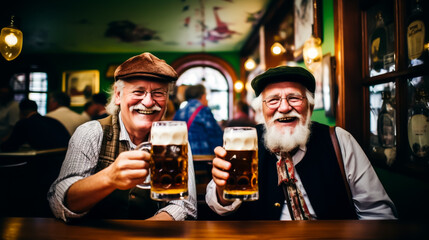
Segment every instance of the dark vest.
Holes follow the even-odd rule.
[[[304,157],[296,167],[296,171],[298,172],[318,219],[357,219],[354,208],[350,206],[346,191],[329,133],[329,126],[313,122],[311,128],[311,133],[309,141],[307,144],[307,151]],[[271,152],[266,149],[263,143],[263,136],[264,128],[262,124],[257,126],[259,143],[258,145],[259,151],[258,152],[259,162],[258,166],[259,200],[252,202],[244,202],[237,212],[227,217],[229,219],[246,219],[269,220],[279,220],[285,199],[282,189],[277,184],[278,180],[276,167],[277,157]]]
[[[129,190],[116,190],[109,195],[90,210],[87,217],[100,218],[123,219],[145,219],[154,215],[160,208],[164,207],[164,203],[155,201],[150,198],[150,190],[135,187]],[[113,163],[120,153],[128,150],[127,143],[119,141],[119,118],[115,115],[98,120],[101,124],[103,131],[103,138],[99,156],[99,160],[96,169],[96,173]]]

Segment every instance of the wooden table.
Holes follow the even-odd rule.
[[[11,152],[0,152],[0,167],[5,168],[19,166],[26,164],[30,161],[42,160],[47,157],[52,157],[61,156],[63,159],[68,148],[54,148],[56,149],[34,150],[26,150]]]
[[[201,239],[209,240],[214,239],[255,239],[259,240],[266,239],[408,239],[429,239],[428,222],[375,221],[352,220],[342,221],[187,221],[173,222],[130,220],[89,220],[72,224],[67,224],[52,218],[0,218],[0,238],[5,240],[26,239],[99,239],[105,240],[110,239]]]

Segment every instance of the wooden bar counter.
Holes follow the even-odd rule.
[[[130,220],[87,220],[71,224],[67,224],[53,218],[0,218],[0,239],[8,240],[25,239],[98,239],[181,239],[255,239],[259,240],[266,239],[408,239],[429,239],[428,222],[375,221],[361,220],[333,221],[183,221],[177,222]]]

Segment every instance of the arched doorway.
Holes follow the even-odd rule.
[[[203,84],[207,90],[208,103],[217,121],[227,120],[232,116],[233,102],[233,85],[237,78],[235,72],[229,64],[221,58],[207,54],[193,54],[182,57],[171,64],[171,65],[177,72],[179,76],[177,83],[179,99],[181,101],[180,96],[184,90],[188,85]]]

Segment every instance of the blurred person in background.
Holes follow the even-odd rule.
[[[19,119],[19,102],[14,101],[14,91],[10,86],[6,85],[4,86],[0,86],[0,143],[4,141],[8,138],[11,133],[14,126]]]
[[[93,117],[91,118],[94,120],[101,119],[106,117],[110,114],[108,114],[106,108],[107,100],[107,96],[103,93],[99,92],[101,93],[93,94],[91,98],[93,103],[93,107],[95,108],[95,113]]]
[[[81,114],[82,117],[87,121],[93,120],[91,119],[96,116],[96,109],[93,101],[91,100],[89,101],[87,101],[84,105],[84,109]]]
[[[251,114],[252,109],[251,108],[246,102],[242,100],[238,100],[234,105],[234,110],[233,119],[229,120],[226,124],[226,127],[243,126],[247,126],[254,127],[256,124],[254,120],[250,117],[250,116],[254,114]]]
[[[48,112],[45,116],[53,118],[57,120],[63,124],[68,131],[70,135],[74,135],[73,134],[77,127],[86,122],[87,120],[78,113],[70,109],[70,97],[66,93],[59,91],[50,93],[49,97],[48,106]]]
[[[49,117],[41,116],[37,111],[37,106],[36,102],[28,99],[24,99],[19,103],[20,113],[20,120],[16,123],[10,136],[6,141],[1,144],[1,149],[4,151],[16,151],[22,148],[28,147],[37,150],[67,147],[70,136],[69,132],[66,129],[59,121]]]
[[[201,84],[189,86],[185,91],[185,99],[187,102],[186,106],[178,110],[172,120],[185,121],[188,125],[188,137],[192,148],[193,154],[206,155],[212,155],[216,146],[222,145],[223,141],[223,133],[221,128],[214,117],[208,105],[206,94],[206,88]]]
[[[86,102],[84,106],[84,110],[81,114],[87,121],[100,119],[104,118],[108,116],[108,114],[106,109],[107,99],[106,95],[103,93],[96,93],[98,94],[93,94],[89,101]]]

